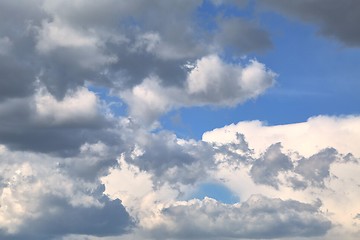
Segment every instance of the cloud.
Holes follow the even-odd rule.
[[[277,177],[280,171],[285,171],[293,169],[293,164],[289,157],[281,152],[281,144],[277,143],[270,146],[262,156],[262,157],[256,160],[253,164],[251,168],[250,173],[255,183],[266,184],[272,186],[276,188],[278,187]]]
[[[4,55],[8,54],[11,49],[13,44],[12,43],[8,37],[3,37],[1,38],[0,39],[0,55]]]
[[[218,20],[218,32],[215,37],[215,44],[218,44],[221,49],[224,46],[230,50],[237,52],[240,54],[245,52],[260,51],[268,50],[272,47],[272,43],[269,36],[267,32],[255,23],[238,18],[225,18]]]
[[[72,158],[65,159],[37,153],[14,152],[2,147],[1,152],[1,168],[0,220],[1,238],[8,239],[50,239],[68,234],[88,234],[101,236],[119,234],[129,230],[133,224],[129,215],[119,200],[111,200],[103,194],[104,188],[98,179],[106,173],[108,168],[116,163],[113,159],[109,162],[110,157],[103,145],[99,143],[94,145],[84,145],[80,154]],[[82,161],[81,167],[77,164]]]
[[[259,195],[254,195],[244,202],[240,204],[223,204],[213,199],[207,198],[203,200],[193,200],[186,202],[178,202],[162,209],[163,220],[154,231],[154,238],[161,237],[171,237],[177,239],[220,239],[218,238],[240,239],[244,238],[248,239],[279,238],[295,236],[320,236],[325,234],[331,227],[331,222],[327,220],[319,210],[317,204],[307,204],[291,200],[272,199]]]
[[[284,173],[288,171],[296,173],[301,175],[301,177],[294,175],[289,178],[291,184],[294,189],[306,188],[310,184],[314,186],[325,188],[324,183],[325,179],[330,177],[329,169],[331,164],[337,161],[346,160],[341,158],[344,156],[339,155],[335,149],[331,148],[324,149],[308,158],[300,157],[300,160],[293,160],[291,154],[287,155],[281,152],[281,144],[277,143],[272,145],[264,152],[260,158],[253,162],[250,170],[250,174],[255,183],[268,185],[277,188],[280,181],[279,177],[279,173]]]
[[[314,155],[307,159],[302,159],[299,161],[295,171],[300,174],[306,179],[310,181],[313,184],[319,186],[324,186],[324,179],[330,176],[329,170],[332,163],[336,161],[338,157],[335,149],[328,148]]]
[[[193,184],[199,180],[199,179],[206,178],[208,171],[215,167],[213,156],[213,150],[211,146],[200,141],[179,139],[175,134],[166,131],[162,131],[156,134],[149,133],[143,130],[134,130],[131,135],[135,137],[134,139],[126,139],[126,141],[133,144],[128,150],[123,152],[124,160],[129,164],[138,167],[140,171],[144,171],[151,174],[151,177],[155,185],[164,183],[173,185],[178,183],[187,184]]]
[[[354,217],[360,211],[356,204],[359,194],[358,187],[359,179],[356,173],[359,168],[359,159],[346,153],[342,154],[332,148],[327,148],[306,157],[283,147],[278,143],[270,144],[267,149],[260,151],[260,155],[255,151],[251,150],[246,141],[247,134],[243,135],[237,131],[233,132],[225,126],[227,135],[234,135],[236,139],[223,141],[224,137],[219,133],[219,142],[198,142],[191,140],[183,140],[167,132],[152,134],[134,127],[137,131],[127,135],[135,136],[132,141],[136,144],[132,151],[123,155],[120,162],[120,168],[112,170],[111,174],[102,179],[106,185],[107,193],[111,197],[118,197],[126,199],[126,206],[130,206],[131,213],[139,222],[138,229],[130,236],[145,239],[163,237],[178,239],[199,238],[260,238],[299,237],[321,236],[325,239],[329,239],[333,236],[349,237],[355,233]],[[192,195],[196,187],[207,181],[222,184],[238,196],[240,202],[234,205],[220,203],[212,200],[216,206],[214,212],[219,215],[212,216],[213,205],[199,200],[180,201]],[[290,206],[303,211],[312,205],[314,212],[296,215],[300,218],[293,223],[305,223],[298,228],[282,224],[292,222],[274,216],[267,218],[261,210],[249,210],[249,219],[245,218],[242,210],[254,194],[262,194],[263,204],[268,201],[272,204],[278,201],[279,207],[264,212],[282,215],[282,209],[287,212],[293,211],[286,207],[288,202],[295,202]],[[251,230],[251,219],[257,219],[256,214],[259,214],[274,225],[268,228]],[[322,220],[313,230],[300,216],[312,215],[317,212]],[[357,119],[353,115],[337,120],[337,131]],[[291,126],[293,133],[304,128],[300,123]],[[324,123],[329,121],[328,117],[322,118],[324,128],[329,126],[328,133],[333,125]],[[132,179],[131,184],[120,182],[121,178]],[[337,203],[351,203],[346,209]],[[313,138],[317,133],[313,131],[313,135],[307,133],[306,138]],[[272,217],[286,222],[271,222]],[[286,138],[283,142],[286,146],[292,138]],[[277,136],[281,136],[282,128],[278,128]],[[228,217],[227,212],[234,214],[234,218]],[[287,229],[287,232],[279,231],[275,229]],[[286,132],[291,132],[289,125]],[[250,225],[246,228],[238,227]]]
[[[20,5],[15,5],[10,1],[5,0],[1,4],[2,23],[0,27],[2,34],[0,38],[0,68],[2,75],[10,79],[2,78],[0,85],[3,92],[2,97],[20,97],[32,94],[34,90],[33,82],[39,78],[45,85],[49,92],[58,99],[62,99],[68,91],[84,85],[85,82],[123,90],[138,84],[154,73],[159,76],[164,85],[180,85],[186,75],[181,66],[188,61],[194,61],[210,54],[221,53],[231,41],[217,41],[215,35],[221,36],[223,31],[227,32],[227,39],[234,39],[230,36],[243,35],[241,39],[246,43],[254,43],[259,36],[266,38],[266,34],[252,23],[240,20],[241,24],[231,31],[226,27],[219,23],[219,33],[210,33],[208,29],[197,22],[195,16],[203,1],[174,1],[170,4],[163,1],[156,1],[151,4],[143,0],[137,0],[130,3],[122,3],[112,0],[89,4],[85,1],[78,1],[74,2],[65,0],[58,1],[36,0]],[[241,54],[264,47],[239,43],[241,50]],[[214,49],[214,41],[218,47]],[[240,34],[244,32],[253,34]]]
[[[334,226],[323,238],[330,239],[337,237],[352,239],[356,239],[358,235],[357,224],[354,218],[359,211],[356,202],[360,193],[358,186],[360,179],[355,172],[359,170],[359,153],[355,143],[360,135],[359,131],[359,116],[344,116],[340,117],[318,116],[301,123],[282,125],[268,126],[258,121],[242,122],[204,133],[203,140],[216,146],[216,158],[221,160],[217,166],[217,171],[213,173],[213,177],[220,180],[233,192],[237,193],[240,199],[245,199],[254,194],[262,194],[270,198],[279,197],[283,199],[292,199],[302,202],[310,202],[319,199],[322,203],[321,209]],[[242,140],[248,142],[248,148],[252,151],[236,150],[235,145],[239,140],[238,136],[243,136]]]
[[[0,131],[1,135],[0,139],[1,143],[13,149],[27,150],[62,154],[67,155],[76,152],[83,143],[87,142],[94,143],[100,140],[112,145],[117,137],[117,134],[112,126],[115,124],[110,115],[106,115],[106,106],[100,101],[96,95],[85,88],[80,88],[68,93],[63,100],[58,100],[54,97],[43,87],[39,87],[34,96],[26,98],[14,98],[0,103],[0,108],[1,124]]]
[[[335,38],[350,47],[360,47],[360,32],[354,23],[359,22],[360,21],[360,17],[358,13],[360,10],[360,4],[356,1],[351,0],[339,1],[333,0],[329,1],[327,0],[313,1],[309,0],[301,1],[272,0],[260,3],[264,5],[269,8],[285,14],[289,16],[298,18],[306,22],[315,24],[319,26],[319,32],[323,35]]]
[[[127,91],[120,93],[130,107],[130,116],[140,119],[146,123],[152,123],[162,114],[174,108],[184,107],[209,105],[227,107],[235,106],[249,99],[254,98],[261,94],[275,82],[276,74],[269,70],[262,64],[254,60],[250,61],[248,65],[244,66],[237,64],[226,63],[221,58],[216,55],[210,55],[197,60],[194,64],[189,66],[189,71],[184,85],[177,87],[165,87],[160,84],[161,80],[155,76],[144,80],[142,83],[134,87],[131,91]]]
[[[333,116],[317,116],[310,118],[305,122],[290,124],[270,126],[263,122],[257,121],[244,121],[207,132],[203,134],[203,140],[209,142],[215,142],[224,143],[233,142],[236,138],[237,133],[243,134],[251,149],[257,152],[262,152],[270,145],[280,141],[285,151],[290,150],[295,151],[306,157],[313,155],[323,149],[331,147],[344,154],[351,153],[356,157],[360,157],[360,151],[356,144],[360,139],[360,116],[352,115],[340,117]],[[260,139],[258,136],[262,136]]]
[[[125,1],[107,0],[103,1],[31,0],[16,5],[13,1],[5,0],[0,2],[0,233],[1,239],[144,239],[148,236],[158,238],[217,238],[232,237],[245,238],[319,236],[341,228],[353,234],[355,217],[360,211],[355,202],[359,199],[358,182],[358,117],[318,117],[297,125],[268,127],[260,122],[247,122],[236,125],[237,131],[228,127],[205,134],[203,140],[182,139],[169,131],[151,128],[161,115],[173,109],[197,106],[232,107],[259,96],[274,84],[277,75],[255,59],[249,61],[238,58],[247,52],[262,51],[272,46],[268,35],[257,23],[238,16],[223,17],[224,1],[213,1],[216,14],[209,16],[215,27],[214,31],[198,22],[203,7],[211,3],[198,0],[150,1],[143,0]],[[237,194],[240,203],[230,205],[207,198],[203,200],[189,200],[189,196],[204,182],[218,183]],[[109,97],[117,96],[129,106],[129,116],[120,116],[108,106]],[[100,97],[88,89],[98,87],[106,89],[106,96]],[[246,1],[230,1],[240,9]]]

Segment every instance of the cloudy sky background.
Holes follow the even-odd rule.
[[[0,0],[0,239],[56,240],[205,239],[285,239],[289,240],[312,239],[359,239],[360,235],[360,114],[360,69],[358,65],[360,54],[360,3],[352,0],[289,1],[285,0],[252,1],[240,0],[135,0],[129,1],[109,0],[99,1],[77,0]]]

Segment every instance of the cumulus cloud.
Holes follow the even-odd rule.
[[[272,199],[259,195],[254,195],[244,202],[240,204],[231,205],[227,204],[223,204],[211,198],[206,198],[203,200],[193,200],[186,202],[178,202],[162,209],[163,221],[157,227],[154,238],[161,237],[172,237],[176,236],[176,239],[217,239],[221,238],[238,239],[244,238],[249,239],[278,238],[296,236],[317,236],[325,234],[331,228],[331,222],[327,220],[319,210],[318,204],[307,204],[291,200]]]
[[[339,1],[334,0],[330,1],[326,0],[316,1],[307,0],[303,1],[269,0],[260,3],[265,6],[278,11],[287,15],[295,17],[307,22],[313,23],[319,26],[319,30],[321,34],[338,39],[346,45],[352,47],[360,47],[360,32],[354,23],[360,21],[360,16],[358,13],[360,10],[360,4],[356,1],[351,0]]]
[[[185,83],[179,87],[165,87],[160,84],[159,78],[153,77],[146,79],[140,84],[134,87],[131,91],[127,91],[120,94],[130,106],[130,115],[145,122],[151,123],[155,120],[162,114],[176,107],[213,105],[214,106],[234,106],[247,100],[256,97],[261,94],[275,82],[276,74],[267,68],[262,64],[255,60],[250,61],[248,65],[232,64],[224,62],[221,58],[216,55],[210,55],[197,60],[194,64],[189,66],[189,71]]]

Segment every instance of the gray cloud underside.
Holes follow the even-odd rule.
[[[278,199],[272,199],[259,195],[255,195],[241,204],[231,205],[223,204],[209,198],[202,200],[194,200],[182,205],[176,205],[168,207],[162,210],[165,220],[176,223],[175,228],[170,230],[167,224],[160,226],[154,231],[155,237],[160,237],[166,239],[172,239],[175,235],[177,239],[262,239],[281,238],[285,237],[300,236],[306,237],[313,236],[320,236],[326,233],[331,227],[331,222],[327,220],[319,210],[317,204],[312,205],[290,200],[285,201]]]

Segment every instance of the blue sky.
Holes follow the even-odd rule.
[[[102,1],[76,0],[32,0],[24,1],[0,0],[0,239],[55,240],[110,240],[259,239],[314,240],[359,239],[360,213],[359,198],[360,142],[360,70],[359,66],[360,48],[360,5],[357,1],[317,0],[292,1],[288,0],[164,0]]]

